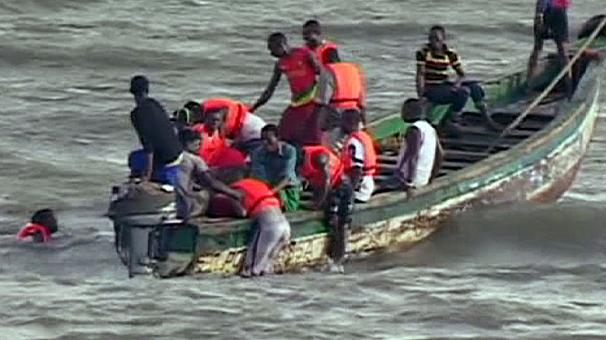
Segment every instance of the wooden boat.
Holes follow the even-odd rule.
[[[555,88],[545,96],[520,124],[503,136],[482,126],[480,116],[471,109],[463,115],[464,133],[458,138],[441,138],[446,154],[439,177],[428,186],[417,190],[412,198],[403,192],[378,192],[368,203],[356,205],[349,237],[348,253],[351,257],[396,248],[409,247],[426,238],[439,228],[440,222],[452,215],[477,206],[519,201],[549,202],[557,199],[569,188],[575,177],[588,146],[597,117],[602,63],[582,56],[572,69],[577,74],[574,94],[570,102],[565,98],[563,83],[554,82]],[[242,261],[251,227],[249,220],[236,220],[201,218],[185,226],[170,217],[170,209],[161,212],[131,215],[110,214],[116,229],[116,246],[131,275],[139,265],[151,267],[156,274],[163,277],[186,273],[236,273]],[[277,272],[297,271],[322,265],[327,261],[326,249],[329,241],[329,231],[320,211],[301,211],[287,215],[292,227],[292,245],[283,251],[275,268]],[[517,71],[484,83],[496,122],[506,125],[515,120],[554,78],[559,71],[554,58],[546,58],[541,79],[530,89],[525,81],[525,72]],[[395,164],[404,124],[398,116],[390,116],[372,123],[369,129],[381,145],[379,182],[385,179]],[[606,50],[606,36],[593,42],[592,48]],[[431,112],[435,115],[443,114],[449,108],[437,107]],[[143,248],[134,246],[134,241],[141,237],[145,240]]]

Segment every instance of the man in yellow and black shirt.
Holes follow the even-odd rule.
[[[465,75],[461,63],[459,55],[453,50],[448,47],[445,42],[445,29],[441,26],[435,26],[430,29],[429,36],[429,42],[416,53],[417,66],[416,87],[419,98],[425,97],[431,102],[437,104],[450,104],[452,108],[452,123],[457,123],[469,97],[471,97],[477,107],[489,122],[492,122],[489,117],[484,99],[485,93],[481,87],[477,82],[469,81],[464,81]],[[453,68],[457,74],[457,78],[455,82],[449,81],[449,68]]]

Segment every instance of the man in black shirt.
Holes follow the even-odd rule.
[[[160,103],[148,96],[149,90],[149,82],[146,77],[139,75],[131,78],[130,91],[133,94],[136,106],[131,113],[131,122],[137,133],[146,155],[146,167],[142,175],[142,179],[146,181],[153,178],[152,168],[156,172],[163,169],[166,171],[168,183],[172,185],[175,184],[178,169],[177,169],[182,157],[182,148],[173,126],[166,112]]]

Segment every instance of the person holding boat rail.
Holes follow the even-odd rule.
[[[301,145],[311,145],[320,143],[321,137],[318,127],[316,107],[314,100],[317,89],[317,77],[321,72],[322,67],[309,48],[291,48],[288,44],[287,39],[284,34],[278,32],[270,35],[268,39],[268,48],[272,56],[278,58],[274,68],[272,77],[264,92],[249,111],[254,112],[260,107],[267,103],[272,96],[283,74],[287,77],[291,92],[291,103],[282,115],[279,125],[279,137],[292,144]]]
[[[315,54],[318,61],[325,65],[332,63],[340,62],[340,58],[338,52],[338,46],[334,43],[323,39],[320,22],[312,19],[305,22],[302,29],[302,37],[305,42],[306,47],[313,53]]]
[[[441,105],[446,104],[451,105],[452,117],[446,124],[456,131],[464,108],[470,96],[476,107],[483,115],[489,126],[496,126],[489,115],[487,106],[484,100],[485,94],[481,86],[476,81],[466,81],[460,58],[457,52],[447,46],[446,41],[446,32],[444,26],[432,26],[429,32],[428,43],[416,52],[417,67],[416,82],[417,93],[419,98],[427,98],[430,102]],[[451,66],[458,76],[454,82],[450,82],[448,70]]]
[[[421,101],[412,98],[405,101],[402,107],[401,116],[405,123],[410,124],[405,134],[398,158],[396,167],[392,176],[385,185],[386,188],[393,189],[406,190],[411,195],[413,189],[422,187],[430,183],[437,175],[443,155],[443,151],[436,131],[425,118],[425,107]]]
[[[551,39],[555,42],[560,60],[563,67],[569,63],[568,51],[568,20],[567,11],[571,4],[572,0],[537,0],[535,8],[534,29],[534,43],[533,50],[529,59],[527,76],[530,81],[535,75],[539,55],[543,48],[544,40]],[[572,92],[570,75],[568,75],[566,80],[567,90],[571,96]]]
[[[280,198],[285,211],[296,211],[300,206],[301,185],[296,172],[297,162],[297,151],[295,147],[284,141],[278,139],[278,127],[273,124],[268,124],[262,130],[263,145],[257,148],[251,155],[251,177],[258,179],[271,184],[273,186],[273,190]]]
[[[331,193],[327,213],[328,223],[332,226],[331,270],[342,272],[343,268],[342,263],[345,255],[347,230],[350,225],[354,202],[368,202],[374,190],[374,178],[377,168],[377,157],[372,138],[365,132],[360,129],[362,118],[361,112],[353,108],[343,112],[341,123],[341,127],[347,138],[341,156],[341,162],[343,166],[343,173],[340,184]]]

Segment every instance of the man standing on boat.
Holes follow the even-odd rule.
[[[341,156],[341,162],[343,166],[343,172],[341,183],[332,191],[327,212],[327,219],[332,228],[333,234],[331,256],[335,271],[343,271],[342,263],[345,255],[347,230],[351,222],[351,215],[353,210],[354,202],[368,202],[374,190],[374,178],[377,168],[377,157],[372,138],[365,132],[361,130],[362,116],[358,110],[350,109],[342,113],[341,127],[347,138]]]
[[[308,49],[314,54],[319,62],[326,66],[331,63],[336,63],[341,61],[338,53],[338,46],[334,43],[323,39],[320,23],[316,20],[311,19],[304,23],[302,31],[302,36]]]
[[[386,187],[392,189],[406,190],[410,195],[413,189],[427,185],[438,173],[443,154],[436,130],[429,123],[425,118],[425,106],[417,99],[407,99],[403,105],[401,113],[403,121],[410,125],[405,134],[398,158],[398,162],[392,178],[387,182]]]
[[[317,77],[321,72],[322,67],[309,48],[290,48],[284,34],[278,32],[270,35],[268,39],[268,48],[272,56],[278,58],[270,81],[267,87],[255,104],[251,107],[250,112],[255,112],[258,108],[267,103],[272,96],[283,74],[287,77],[291,92],[291,103],[282,115],[279,125],[279,134],[280,138],[293,144],[302,145],[319,144],[321,137],[318,128],[318,115],[314,101],[317,89]]]
[[[535,8],[534,31],[534,46],[529,60],[527,76],[529,80],[534,77],[539,55],[543,48],[544,40],[549,39],[553,39],[557,47],[558,54],[563,68],[569,62],[568,51],[568,20],[567,11],[571,4],[572,0],[537,0]],[[572,93],[570,75],[567,76],[567,90]]]
[[[178,170],[178,166],[182,158],[182,149],[173,126],[170,121],[166,112],[160,103],[149,96],[149,81],[145,76],[139,75],[132,78],[130,84],[130,92],[134,97],[136,106],[132,111],[130,115],[132,124],[137,133],[145,154],[145,168],[142,172],[142,180],[147,181],[155,177],[154,175],[160,170],[164,170],[169,184],[174,186]]]
[[[487,106],[484,100],[485,94],[480,85],[473,81],[465,81],[465,74],[458,53],[446,45],[446,29],[441,26],[433,26],[430,30],[428,37],[429,42],[416,52],[417,67],[416,82],[417,93],[419,98],[427,98],[430,102],[441,105],[446,104],[451,105],[452,116],[450,122],[455,131],[460,118],[469,97],[473,100],[476,107],[483,115],[490,125],[494,125],[489,115]],[[451,66],[458,76],[454,82],[449,81],[449,74],[448,70]]]

